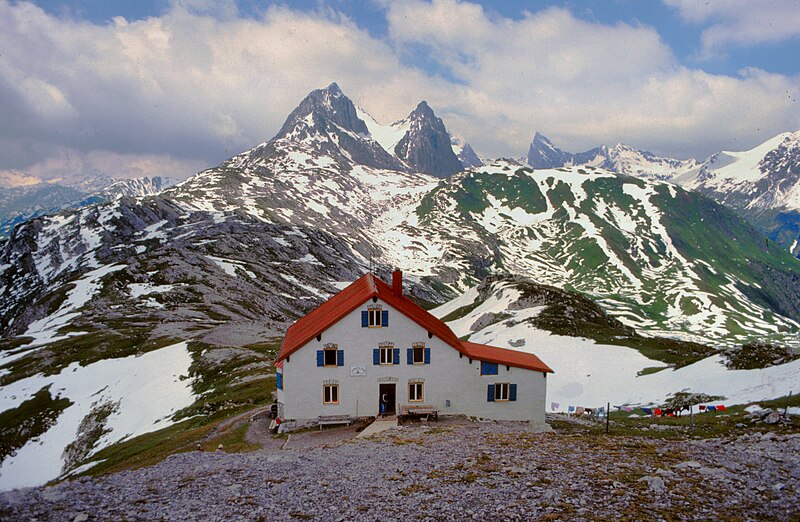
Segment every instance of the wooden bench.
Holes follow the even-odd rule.
[[[348,426],[351,424],[352,420],[349,416],[338,415],[340,416],[319,416],[317,420],[319,426],[321,431],[324,425],[335,425],[344,424]]]
[[[438,410],[431,406],[419,405],[421,406],[412,406],[405,408],[408,415],[418,416],[422,418],[426,421],[432,416],[434,420],[438,421]]]

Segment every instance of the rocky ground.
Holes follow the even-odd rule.
[[[353,439],[354,428],[326,431],[316,446],[307,442],[318,436],[311,432],[293,435],[280,446],[275,438],[261,450],[249,453],[195,452],[177,454],[154,466],[97,478],[84,477],[49,487],[9,492],[0,495],[0,520],[306,520],[463,520],[467,519],[530,520],[798,520],[800,516],[800,434],[752,433],[724,438],[667,440],[651,436],[603,436],[578,427],[558,426],[553,432],[537,433],[524,424],[449,420],[444,422],[403,426],[368,439]]]

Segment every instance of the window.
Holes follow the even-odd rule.
[[[279,389],[283,389],[283,376],[281,372],[277,372],[276,375],[276,388]]]
[[[323,404],[339,404],[339,385],[327,384],[323,386]]]
[[[385,346],[380,348],[380,365],[389,365],[393,364],[393,346]]]
[[[329,367],[344,366],[344,351],[339,349],[338,350],[338,345],[331,343],[325,345],[323,350],[317,350],[317,367]]]
[[[337,351],[335,347],[332,348],[326,348],[323,350],[324,354],[324,366],[337,366]]]
[[[409,384],[409,402],[422,402],[424,399],[424,383],[420,382],[413,382]]]
[[[481,361],[481,375],[498,375],[498,366],[496,363],[492,363]]]
[[[362,327],[377,328],[384,327],[388,327],[388,310],[382,310],[381,306],[370,306],[367,310],[361,312]]]
[[[495,402],[516,401],[517,389],[517,384],[501,383],[497,383],[488,385],[487,398],[488,402]]]
[[[368,309],[368,327],[381,327],[381,313],[382,311],[380,307],[372,307]]]
[[[407,364],[430,364],[430,348],[425,347],[425,343],[413,343],[411,348],[407,348]]]
[[[509,398],[509,383],[499,383],[495,385],[495,401],[507,401]]]
[[[373,349],[373,365],[398,365],[400,362],[400,348],[394,348],[393,343],[389,342],[380,343],[378,348]]]

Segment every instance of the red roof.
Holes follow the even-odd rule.
[[[532,354],[461,341],[446,324],[415,303],[405,295],[397,295],[390,285],[371,274],[367,273],[289,327],[276,361],[282,361],[308,342],[372,298],[377,297],[402,313],[438,338],[470,358],[533,370],[553,373],[539,358]]]
[[[466,349],[465,354],[474,359],[494,363],[549,373],[553,373],[553,370],[543,362],[534,354],[514,350],[506,349],[465,341],[461,341],[462,346]]]

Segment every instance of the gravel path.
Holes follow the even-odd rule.
[[[8,492],[0,495],[0,520],[269,520],[392,520],[409,519],[450,520],[609,520],[797,520],[800,515],[800,435],[753,434],[727,439],[669,441],[640,437],[606,437],[577,432],[532,433],[525,424],[457,421],[402,427],[368,439],[346,439],[322,447],[280,450],[275,448],[244,454],[191,452],[175,455],[154,466],[95,479],[81,478],[51,487]]]

